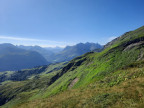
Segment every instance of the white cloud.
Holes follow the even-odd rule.
[[[63,42],[48,40],[37,39],[29,38],[23,38],[8,36],[4,36],[0,35],[0,43],[11,43],[15,45],[24,45],[29,46],[33,45],[31,46],[38,45],[42,47],[55,47],[57,46],[62,47],[66,47],[64,46],[68,45],[72,43]]]
[[[51,42],[54,43],[52,42],[57,43],[65,43],[63,42],[54,41],[48,40],[44,40],[36,39],[28,38],[24,38],[12,37],[4,36],[0,36],[0,39],[7,39],[11,40],[24,41],[37,41],[41,42],[39,41],[46,42]]]

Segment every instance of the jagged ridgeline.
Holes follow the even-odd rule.
[[[54,64],[48,67],[42,72],[35,74],[30,75],[22,81],[5,81],[1,83],[0,88],[0,99],[2,107],[6,107],[23,108],[25,107],[30,108],[65,108],[77,107],[94,108],[98,107],[103,108],[111,107],[117,108],[121,107],[123,108],[128,107],[133,108],[131,107],[143,108],[144,106],[144,61],[144,26],[133,31],[128,32],[105,45],[103,51],[99,52],[93,52],[87,53],[81,56],[74,59],[67,63],[58,64]],[[8,71],[6,75],[10,77],[10,73]],[[11,75],[15,73],[14,71]]]

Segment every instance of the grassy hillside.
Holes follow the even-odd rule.
[[[0,74],[1,80],[2,78],[0,85],[0,105],[2,105],[6,103],[6,102],[15,99],[19,99],[15,101],[19,102],[18,103],[26,100],[35,94],[39,93],[42,90],[47,88],[50,84],[50,82],[53,82],[50,79],[58,73],[65,64],[66,63],[58,63],[56,64],[52,64],[48,66],[41,66],[36,68],[30,69],[26,69],[21,71],[11,72],[4,72]]]
[[[43,108],[47,107],[54,108],[71,108],[76,107],[83,108],[81,107],[88,108],[105,108],[109,107],[114,108],[143,108],[144,106],[144,102],[143,104],[144,99],[143,94],[144,96],[144,91],[143,93],[144,87],[144,62],[142,62],[140,63],[142,67],[137,66],[134,64],[133,64],[130,66],[125,67],[125,69],[123,69],[116,71],[112,74],[109,75],[102,80],[99,81],[91,84],[86,87],[77,89],[71,89],[53,96],[48,98],[34,100],[34,101],[27,102],[23,104],[19,104],[16,108],[21,108],[25,107],[32,108]]]
[[[45,83],[43,86],[39,87],[40,91],[36,93],[37,88],[31,89],[32,87],[28,87],[28,91],[21,92],[16,95],[13,99],[2,107],[18,107],[16,108],[25,107],[36,108],[55,107],[64,108],[71,107],[69,108],[78,107],[87,107],[85,108],[94,107],[113,107],[117,108],[122,107],[131,107],[129,108],[135,107],[144,108],[144,92],[143,94],[144,86],[143,87],[144,79],[144,55],[143,57],[144,51],[144,26],[136,30],[126,33],[118,38],[107,44],[102,52],[98,53],[91,52],[84,55],[76,58],[71,61],[65,66],[61,69],[56,72],[51,77],[47,76],[45,78],[50,77],[45,81],[49,81],[47,87]],[[8,90],[4,88],[7,86],[5,85],[0,86],[5,93]],[[28,85],[32,84],[35,84],[31,78],[28,82]],[[40,84],[45,80],[36,79]],[[15,85],[19,85],[18,82],[15,82]],[[20,85],[23,85],[25,83],[20,82]],[[9,82],[6,83],[9,84]]]
[[[47,89],[47,91],[44,95],[44,97],[54,94],[60,91],[62,91],[68,88],[68,86],[73,79],[77,78],[79,79],[77,83],[73,86],[73,88],[77,88],[86,86],[91,83],[94,82],[100,81],[101,80],[111,73],[115,72],[116,70],[120,69],[129,64],[139,60],[143,59],[143,55],[144,49],[143,44],[143,40],[141,40],[142,36],[141,35],[142,33],[144,37],[144,27],[142,27],[137,30],[133,31],[134,33],[133,35],[132,32],[128,33],[127,32],[127,36],[124,34],[121,38],[125,37],[129,38],[126,42],[126,39],[125,38],[121,40],[119,40],[107,48],[103,51],[99,53],[93,53],[87,54],[82,57],[81,58],[72,60],[68,65],[73,64],[69,70],[66,73]],[[79,65],[77,65],[77,64],[82,61],[83,62]],[[140,36],[139,36],[139,32],[137,31],[140,31]],[[131,38],[130,40],[130,37],[134,37],[136,38]],[[135,32],[138,32],[136,35]],[[137,37],[134,36],[138,35]],[[143,29],[143,33],[142,31]]]

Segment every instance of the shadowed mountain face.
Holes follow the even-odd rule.
[[[7,71],[11,70],[10,71],[23,69],[27,68],[31,68],[35,66],[45,65],[49,64],[48,63],[44,57],[37,52],[33,51],[29,51],[22,49],[18,48],[15,46],[11,44],[0,44],[0,71]]]

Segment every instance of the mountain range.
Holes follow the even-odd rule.
[[[48,60],[53,63],[60,62],[69,61],[78,56],[85,54],[85,53],[90,52],[94,50],[97,52],[99,52],[103,47],[103,46],[97,43],[90,43],[86,42],[88,43],[80,43],[73,46],[66,46],[63,50],[58,53],[56,53],[52,56],[49,57]]]
[[[69,108],[73,107],[76,108],[83,108],[81,107],[90,108],[143,108],[144,106],[144,52],[144,25],[136,30],[128,32],[106,44],[101,52],[96,52],[92,51],[75,58],[68,62],[57,63],[46,66],[42,66],[35,68],[12,72],[11,71],[5,72],[0,73],[1,82],[0,89],[0,101],[2,108],[26,108],[24,107],[33,108]]]
[[[103,46],[97,43],[92,43],[86,42],[88,43],[81,43],[71,46],[67,46],[64,48],[57,47],[55,48],[43,48],[39,46],[21,46],[23,45],[18,46],[18,47],[23,49],[32,51],[36,51],[42,55],[44,56],[47,61],[52,63],[61,62],[72,60],[74,58],[81,55],[94,50],[99,51],[103,48]]]
[[[37,52],[35,51],[30,51],[19,48],[11,44],[0,44],[0,71],[11,71],[23,69],[28,68],[33,68],[35,66],[45,65],[49,64],[45,58]]]
[[[45,48],[43,48],[39,46],[27,46],[19,45],[21,46],[16,46],[19,48],[30,51],[35,51],[42,55],[48,62],[50,60],[48,59],[49,57],[54,55],[55,53],[51,50],[49,50]]]
[[[84,43],[86,44],[81,43],[73,46],[67,46],[67,47],[63,49],[64,48],[55,47],[57,48],[43,48],[39,46],[25,46],[21,45],[19,46],[15,46],[11,44],[6,43],[4,44],[0,44],[0,71],[14,71],[22,69],[32,68],[36,66],[48,65],[48,64],[52,63],[61,62],[65,62],[70,60],[87,52],[91,51],[95,49],[101,49],[102,47],[101,45],[92,43]]]

